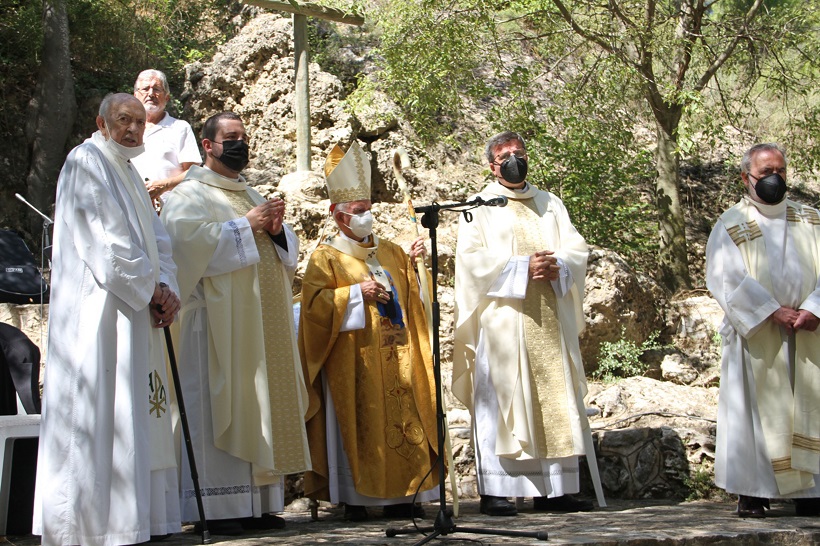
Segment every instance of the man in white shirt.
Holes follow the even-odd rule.
[[[134,95],[144,106],[146,113],[146,127],[144,136],[145,152],[132,161],[143,178],[151,199],[156,199],[166,192],[171,190],[184,179],[187,170],[193,165],[202,163],[201,157],[192,128],[186,121],[176,119],[166,112],[165,108],[170,97],[170,91],[165,74],[159,70],[149,69],[140,73],[134,85]]]

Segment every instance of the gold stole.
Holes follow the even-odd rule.
[[[528,281],[526,296],[523,302],[523,318],[525,342],[529,364],[533,394],[533,430],[536,443],[532,456],[538,458],[553,458],[569,456],[575,453],[567,404],[567,388],[562,349],[561,336],[556,297],[551,282],[545,281]],[[531,255],[538,251],[547,249],[548,245],[541,229],[532,229],[541,224],[542,220],[533,198],[520,200],[510,199],[508,205],[516,216],[514,231],[519,255]]]
[[[746,339],[756,387],[758,409],[766,443],[780,493],[785,495],[814,486],[813,474],[820,473],[820,421],[817,416],[820,405],[817,400],[817,390],[820,385],[820,355],[816,354],[820,347],[813,332],[799,331],[795,332],[794,391],[788,376],[788,356],[782,346],[780,327],[768,319],[755,333]],[[751,214],[754,205],[744,201],[721,215],[728,233],[740,251],[748,273],[772,294],[773,287],[764,239],[759,227]],[[820,220],[816,210],[788,201],[786,217],[791,232],[803,274],[802,299],[814,290],[820,265],[817,248],[816,227]]]
[[[257,265],[261,302],[268,389],[271,413],[271,435],[273,443],[275,470],[283,474],[303,470],[305,458],[302,442],[291,440],[303,438],[303,431],[301,426],[304,416],[299,413],[298,388],[295,382],[296,365],[291,338],[293,334],[292,295],[288,289],[289,283],[285,277],[277,250],[267,231],[253,234],[261,260]],[[231,191],[220,188],[236,214],[241,217],[257,205],[246,191]]]

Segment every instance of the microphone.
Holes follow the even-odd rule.
[[[486,206],[490,206],[505,207],[508,203],[508,198],[505,196],[498,196],[488,200],[481,200],[481,205]]]
[[[44,214],[30,203],[22,196],[18,193],[15,193],[15,197],[40,215],[44,220],[46,226],[54,224],[53,220]]]

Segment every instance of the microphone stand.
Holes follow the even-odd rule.
[[[474,200],[463,203],[439,204],[435,202],[428,206],[414,207],[415,212],[424,214],[421,220],[422,226],[428,229],[431,243],[432,293],[433,338],[432,343],[436,399],[437,440],[438,452],[437,464],[439,472],[439,509],[433,527],[399,529],[391,528],[386,529],[386,536],[391,537],[418,532],[426,535],[416,545],[426,544],[438,536],[460,532],[476,534],[533,538],[544,541],[548,540],[548,533],[544,531],[518,531],[502,529],[491,529],[457,526],[453,519],[453,510],[447,507],[445,488],[446,473],[443,456],[445,441],[444,436],[446,415],[444,411],[441,391],[440,342],[439,338],[440,310],[437,294],[438,261],[436,232],[439,222],[439,211],[450,210],[463,213],[467,222],[473,221],[469,209],[489,204],[477,196]],[[497,203],[502,207],[507,201]]]
[[[47,253],[46,249],[51,247],[48,231],[48,227],[54,224],[53,220],[30,203],[18,193],[15,193],[15,197],[26,205],[43,218],[43,225],[41,237],[40,284],[40,346],[44,347],[43,332],[44,308],[44,296],[47,290],[48,285],[42,275],[45,268],[45,262]],[[49,263],[49,271],[51,268],[51,256],[49,251],[48,259]]]

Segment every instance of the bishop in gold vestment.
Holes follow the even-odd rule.
[[[245,183],[239,173],[247,162],[246,133],[239,117],[226,112],[207,120],[203,131],[206,166],[192,166],[186,178],[168,198],[161,215],[171,237],[174,253],[178,260],[182,309],[178,350],[182,382],[206,513],[216,534],[239,534],[243,529],[282,527],[285,521],[270,514],[284,509],[283,476],[311,468],[304,421],[307,396],[296,344],[291,285],[298,254],[298,239],[282,221],[284,204],[279,198],[267,201]],[[194,491],[186,468],[182,475],[183,520],[197,520]]]
[[[332,163],[328,185],[339,234],[324,240],[311,257],[303,279],[299,343],[310,399],[307,421],[313,470],[305,476],[305,492],[308,497],[346,503],[348,519],[362,519],[366,513],[364,506],[382,505],[394,508],[410,502],[415,491],[425,492],[417,500],[431,500],[437,496],[438,472],[432,470],[436,456],[435,390],[426,320],[420,296],[417,277],[408,255],[398,246],[371,233],[369,164],[365,153],[355,143],[338,165]]]

